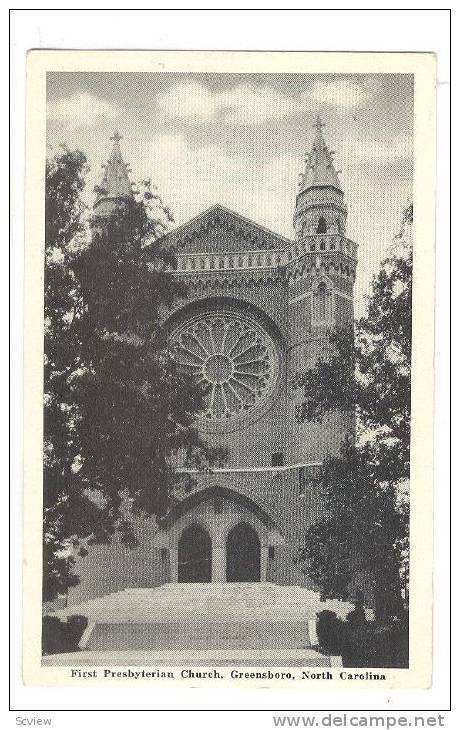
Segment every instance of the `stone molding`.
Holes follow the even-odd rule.
[[[277,271],[307,256],[314,258],[318,255],[327,259],[334,255],[341,254],[348,260],[350,265],[356,265],[357,244],[340,234],[313,234],[308,235],[286,247],[274,249],[262,249],[243,250],[232,252],[217,251],[211,252],[193,252],[187,253],[181,252],[177,254],[177,267],[173,273],[182,275],[186,274],[207,273],[216,274],[229,271],[250,271],[273,270]]]
[[[210,468],[204,471],[203,470],[178,467],[174,470],[178,473],[193,474],[214,474],[237,473],[253,473],[270,472],[275,473],[280,472],[284,472],[301,468],[314,467],[321,467],[324,462],[321,461],[317,462],[299,463],[280,466],[245,467],[228,467]]]
[[[176,522],[183,516],[191,513],[194,507],[204,503],[213,503],[213,500],[218,499],[240,505],[250,513],[257,517],[261,524],[272,530],[278,530],[277,526],[272,516],[259,504],[246,495],[233,489],[220,486],[216,484],[193,492],[173,505],[169,512],[158,520],[158,525],[162,531],[168,530]]]
[[[235,235],[244,241],[252,243],[251,249],[268,249],[272,250],[285,247],[289,243],[289,239],[268,229],[221,205],[217,204],[206,210],[194,218],[168,233],[165,238],[177,249],[183,248],[206,236],[212,231],[221,230],[225,233]]]

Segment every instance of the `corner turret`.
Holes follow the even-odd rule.
[[[309,236],[315,234],[345,234],[347,213],[347,209],[344,203],[344,195],[334,163],[334,152],[329,150],[324,139],[322,131],[324,125],[319,117],[313,126],[316,131],[311,151],[305,158],[305,170],[301,175],[294,216],[294,228],[297,241]]]
[[[114,208],[121,203],[132,201],[134,196],[129,175],[130,169],[128,164],[124,163],[119,144],[122,137],[116,130],[111,138],[113,145],[112,151],[107,163],[102,165],[104,172],[100,186],[95,189],[96,193],[96,199],[93,208],[95,214],[101,216],[110,216],[113,212]]]

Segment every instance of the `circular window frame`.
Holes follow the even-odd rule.
[[[207,418],[200,415],[196,418],[195,425],[198,431],[204,433],[226,433],[246,427],[258,420],[269,410],[278,392],[282,357],[280,347],[276,337],[271,333],[269,328],[253,312],[243,311],[238,307],[228,306],[224,308],[210,306],[198,313],[181,316],[179,321],[170,329],[169,336],[170,344],[174,342],[178,335],[192,327],[212,317],[218,319],[227,318],[235,321],[239,321],[246,330],[252,329],[262,338],[270,360],[270,376],[269,381],[262,395],[257,398],[254,403],[243,410],[232,413],[224,418]],[[211,357],[218,353],[210,353]]]

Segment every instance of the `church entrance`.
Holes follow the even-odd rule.
[[[185,529],[180,538],[178,546],[178,582],[182,583],[203,582],[210,582],[212,577],[212,548],[211,539],[207,531],[199,525],[195,524]]]
[[[256,531],[249,525],[245,523],[238,523],[230,532],[227,539],[226,552],[226,576],[227,582],[260,582],[260,542]]]

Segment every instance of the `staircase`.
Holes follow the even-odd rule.
[[[302,663],[302,656],[316,654],[319,665],[324,665],[327,658],[310,650],[316,642],[315,624],[318,611],[328,608],[343,616],[352,608],[351,604],[334,601],[321,602],[317,593],[298,586],[281,586],[270,583],[192,583],[188,584],[166,584],[157,588],[129,589],[107,595],[55,612],[62,619],[77,614],[88,617],[88,626],[79,645],[86,652],[154,652],[158,654],[175,652],[199,655],[214,653],[214,659],[223,654],[222,663],[238,663],[238,656],[248,655],[254,665],[261,664],[256,659],[263,654],[267,665],[267,656],[273,656],[272,665],[280,664],[280,654],[296,657],[296,664]]]

